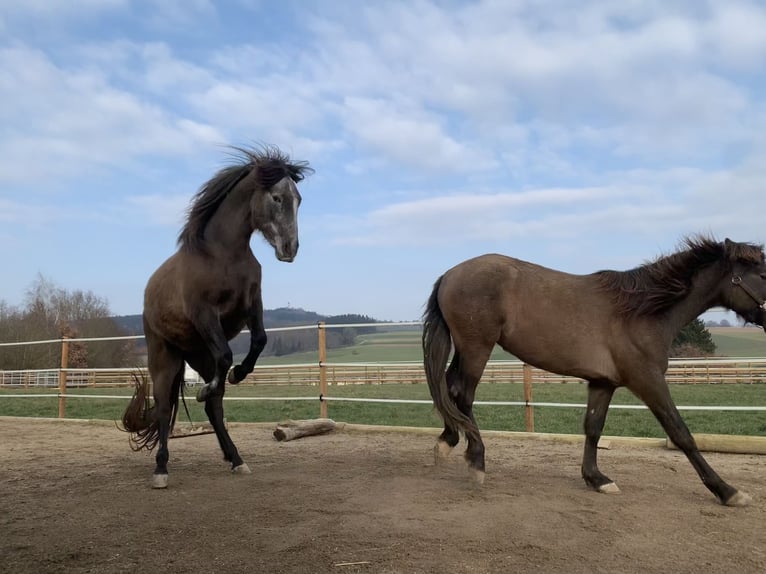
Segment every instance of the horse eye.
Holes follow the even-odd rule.
[[[282,199],[281,196],[277,195],[272,195],[272,198],[275,203],[280,204],[282,203]]]

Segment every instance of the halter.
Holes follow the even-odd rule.
[[[734,275],[731,280],[732,284],[741,287],[757,304],[760,309],[766,311],[766,301],[758,296],[748,285],[743,282],[741,276],[737,275]]]

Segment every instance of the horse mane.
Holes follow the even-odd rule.
[[[221,169],[208,181],[200,189],[193,197],[187,213],[187,219],[178,237],[178,246],[194,251],[200,249],[204,241],[204,229],[229,192],[253,172],[254,176],[254,190],[266,190],[272,187],[285,177],[290,177],[296,184],[314,171],[307,162],[292,162],[289,157],[275,146],[264,145],[256,148],[230,146],[233,163]]]
[[[694,276],[703,268],[721,262],[728,266],[737,261],[759,264],[764,261],[763,246],[749,243],[738,243],[730,241],[719,242],[708,236],[696,235],[685,237],[681,242],[681,250],[669,255],[661,256],[653,261],[628,271],[603,270],[594,274],[604,289],[612,293],[619,312],[626,316],[646,316],[656,315],[665,311],[687,296],[691,288]]]

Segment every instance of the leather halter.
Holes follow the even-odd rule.
[[[766,301],[760,297],[746,284],[742,280],[741,276],[737,275],[734,275],[731,280],[732,284],[741,287],[757,304],[760,309],[766,311]]]

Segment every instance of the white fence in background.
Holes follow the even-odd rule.
[[[384,403],[431,403],[427,400],[350,398],[329,396],[329,385],[405,383],[425,383],[422,362],[335,363],[327,361],[325,338],[326,329],[370,327],[381,328],[420,326],[421,322],[401,322],[329,325],[322,323],[311,325],[266,329],[270,332],[316,329],[318,338],[318,359],[317,363],[276,365],[258,365],[242,384],[284,384],[317,385],[319,395],[312,397],[226,397],[226,400],[271,400],[294,401],[319,400],[321,416],[326,416],[328,401]],[[0,389],[15,391],[26,389],[57,389],[56,393],[47,394],[14,392],[1,392],[0,398],[59,397],[59,417],[65,417],[66,398],[99,399],[109,398],[127,400],[126,396],[114,395],[72,394],[71,390],[83,387],[105,388],[131,385],[136,368],[68,368],[68,346],[70,342],[110,341],[138,339],[143,336],[57,339],[38,341],[0,343],[0,347],[48,344],[61,345],[61,367],[53,369],[40,369],[0,371]],[[766,357],[754,358],[671,359],[666,377],[669,383],[766,384]],[[585,404],[533,402],[531,383],[582,383],[580,379],[549,373],[517,361],[489,361],[481,381],[497,383],[523,383],[525,387],[525,401],[476,401],[477,405],[523,406],[527,411],[527,430],[534,430],[532,407],[584,408]],[[739,411],[766,411],[766,406],[754,405],[735,406],[679,406],[680,410]],[[612,409],[644,409],[644,405],[625,405],[613,404]],[[187,370],[187,384],[199,381],[193,371]]]

